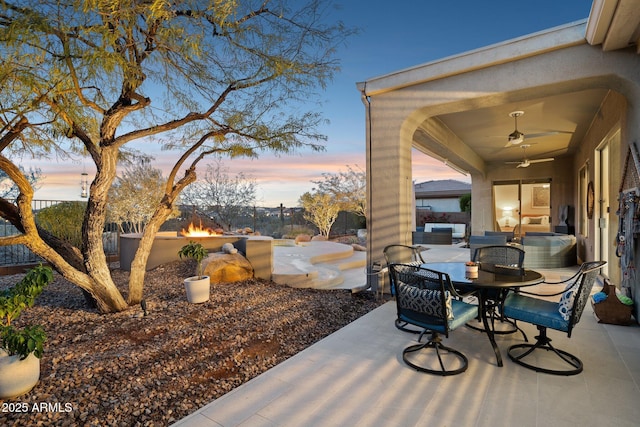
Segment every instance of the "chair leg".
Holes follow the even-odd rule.
[[[551,344],[551,340],[547,335],[547,328],[542,326],[538,326],[538,330],[540,331],[540,335],[536,336],[536,342],[533,344],[519,344],[511,346],[508,350],[508,354],[511,360],[520,365],[538,372],[556,375],[562,375],[567,376],[579,374],[583,369],[583,364],[581,360],[575,356],[563,350],[557,349]],[[537,349],[542,349],[547,351],[551,351],[569,366],[571,366],[571,369],[561,370],[551,369],[527,363],[523,359],[531,354]],[[513,350],[525,349],[527,350],[519,354]]]
[[[443,345],[441,337],[436,332],[432,332],[431,338],[426,342],[409,346],[403,350],[403,361],[409,366],[421,372],[442,376],[447,376],[456,375],[466,371],[468,364],[468,360],[464,354],[452,348]],[[423,350],[434,349],[440,369],[433,369],[418,365],[410,360],[409,355],[416,352]],[[446,356],[453,356],[457,363],[461,366],[456,369],[447,369],[445,360]]]

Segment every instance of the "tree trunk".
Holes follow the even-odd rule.
[[[160,227],[166,220],[171,213],[171,209],[156,210],[156,211],[146,226],[131,264],[131,270],[129,280],[128,304],[139,304],[143,297],[144,287],[144,278],[146,271],[146,265],[154,240],[156,234]]]
[[[80,287],[84,291],[88,292],[95,301],[97,307],[100,312],[104,313],[121,311],[127,308],[126,302],[117,288],[111,280],[107,283],[98,281],[94,277],[84,273],[69,263],[52,248],[45,243],[37,234],[28,229],[24,236],[25,241],[24,243],[31,251],[45,259],[66,279]]]
[[[116,166],[118,155],[118,151],[116,147],[111,146],[102,148],[100,157],[96,161],[97,170],[95,178],[91,184],[88,204],[82,226],[83,247],[81,249],[86,270],[91,279],[90,289],[86,289],[95,297],[100,312],[122,311],[128,307],[125,300],[113,281],[105,253],[102,239],[106,217],[107,193],[116,175]],[[82,287],[81,283],[73,282]]]
[[[146,266],[156,233],[172,212],[173,204],[180,193],[187,185],[195,181],[196,178],[195,169],[190,168],[175,186],[166,185],[170,190],[163,198],[145,228],[137,250],[131,264],[131,271],[129,279],[129,285],[128,304],[139,304],[143,297],[144,279],[146,271]]]

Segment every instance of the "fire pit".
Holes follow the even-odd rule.
[[[183,228],[179,234],[186,237],[200,237],[221,236],[225,234],[222,229],[214,229],[207,227],[203,227],[201,221],[199,226],[197,226],[192,223],[190,223],[186,230]]]
[[[179,260],[178,251],[189,241],[199,242],[210,252],[220,252],[222,247],[226,243],[231,243],[244,255],[253,266],[255,277],[269,280],[271,277],[273,261],[273,238],[266,236],[262,236],[226,234],[212,234],[208,232],[197,232],[198,235],[180,235],[176,232],[157,232],[146,265],[146,271],[165,263]],[[139,245],[142,234],[138,233],[128,233],[120,235],[120,268],[127,271],[131,271],[131,264]]]

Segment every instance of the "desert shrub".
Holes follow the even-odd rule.
[[[82,236],[81,231],[83,218],[87,203],[78,201],[66,201],[41,209],[36,216],[36,220],[39,225],[57,237],[64,240],[77,247],[80,247],[82,243]]]
[[[461,196],[459,200],[460,210],[462,212],[471,212],[471,194],[466,194]]]
[[[311,228],[303,226],[285,226],[282,231],[282,238],[289,239],[295,239],[298,235],[302,234],[306,234],[312,236],[317,235],[317,231]]]

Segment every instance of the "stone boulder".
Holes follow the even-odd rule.
[[[203,274],[209,276],[211,283],[232,282],[236,282],[250,279],[254,277],[254,273],[253,268],[249,261],[241,254],[213,253],[203,260]]]
[[[306,242],[310,242],[311,240],[311,236],[307,234],[300,234],[295,237],[295,243],[296,245],[300,243]]]
[[[221,249],[223,253],[228,254],[234,254],[238,253],[238,249],[234,247],[235,246],[231,243],[226,243],[224,244],[223,244]]]

